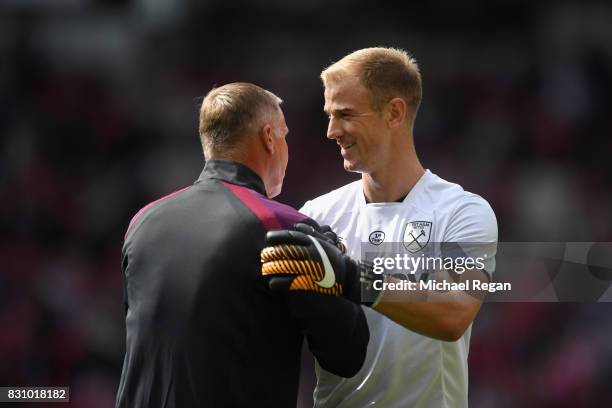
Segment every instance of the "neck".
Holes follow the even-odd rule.
[[[368,202],[374,203],[385,202],[393,202],[407,195],[412,189],[425,172],[424,168],[419,161],[412,143],[407,148],[393,150],[379,168],[370,173],[362,173],[363,190]]]
[[[261,178],[264,183],[266,191],[268,191],[269,187],[267,183],[266,172],[266,164],[259,154],[245,155],[239,150],[232,151],[210,155],[208,159],[219,159],[233,161],[241,164],[247,167],[257,174]]]

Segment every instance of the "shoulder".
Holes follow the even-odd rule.
[[[446,213],[450,213],[463,206],[474,206],[491,209],[488,202],[480,196],[471,192],[467,191],[460,185],[446,180],[427,170],[420,190],[411,204],[426,209],[434,209],[438,212]]]
[[[497,241],[497,221],[493,210],[488,202],[481,196],[465,190],[460,185],[445,180],[430,172],[430,179],[424,189],[424,202],[420,205],[428,205],[435,209],[437,213],[447,219],[445,239],[460,241],[472,240],[474,242],[490,242]]]
[[[320,219],[325,215],[333,211],[333,213],[342,213],[351,212],[357,203],[358,194],[362,189],[362,183],[360,179],[332,191],[308,201],[304,204],[300,210],[303,213],[315,219]]]
[[[223,182],[237,199],[239,199],[264,226],[266,230],[289,229],[296,223],[304,221],[308,217],[292,207],[269,198],[255,191],[245,187]]]
[[[472,193],[466,192],[460,185],[448,181],[427,170],[422,179],[415,188],[419,189],[418,193],[413,195],[411,193],[412,198],[411,203],[414,206],[419,207],[425,210],[430,209],[434,209],[439,212],[447,212],[451,210],[458,201],[466,198]]]
[[[150,217],[157,212],[167,207],[172,202],[185,197],[188,191],[193,192],[192,185],[189,185],[155,200],[142,207],[131,219],[124,235],[124,239],[127,238],[128,234],[142,224],[145,219]]]
[[[493,210],[487,201],[478,195],[471,193],[459,202],[450,216],[449,229],[449,233],[453,235],[464,235],[463,240],[467,240],[468,238],[474,242],[492,242],[497,241],[498,236],[497,223],[496,217]]]

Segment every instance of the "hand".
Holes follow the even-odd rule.
[[[356,303],[372,304],[372,302],[362,300],[361,282],[362,278],[368,276],[368,266],[356,262],[344,254],[326,238],[320,239],[314,236],[305,234],[299,231],[281,230],[268,232],[266,236],[266,247],[261,251],[262,269],[262,275],[268,278],[268,282],[271,289],[277,291],[286,291],[301,290],[336,296],[342,296]],[[373,291],[370,280],[369,289],[376,296],[379,291]],[[369,277],[373,276],[369,267]]]
[[[346,247],[340,240],[336,233],[333,231],[329,225],[325,225],[321,226],[315,221],[311,219],[307,219],[303,221],[305,222],[295,224],[292,229],[314,237],[321,241],[325,241],[335,246],[340,250],[342,254],[346,254]]]

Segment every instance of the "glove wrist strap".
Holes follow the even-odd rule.
[[[372,264],[365,262],[360,262],[357,264],[359,280],[359,303],[372,308],[376,306],[380,300],[382,293],[383,282],[386,280],[384,275],[374,273]]]

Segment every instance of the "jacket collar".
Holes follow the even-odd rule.
[[[224,181],[233,184],[246,187],[254,190],[266,196],[265,186],[261,178],[252,170],[248,167],[240,163],[228,160],[214,159],[206,160],[206,163],[202,172],[196,183],[208,179],[212,179]]]

